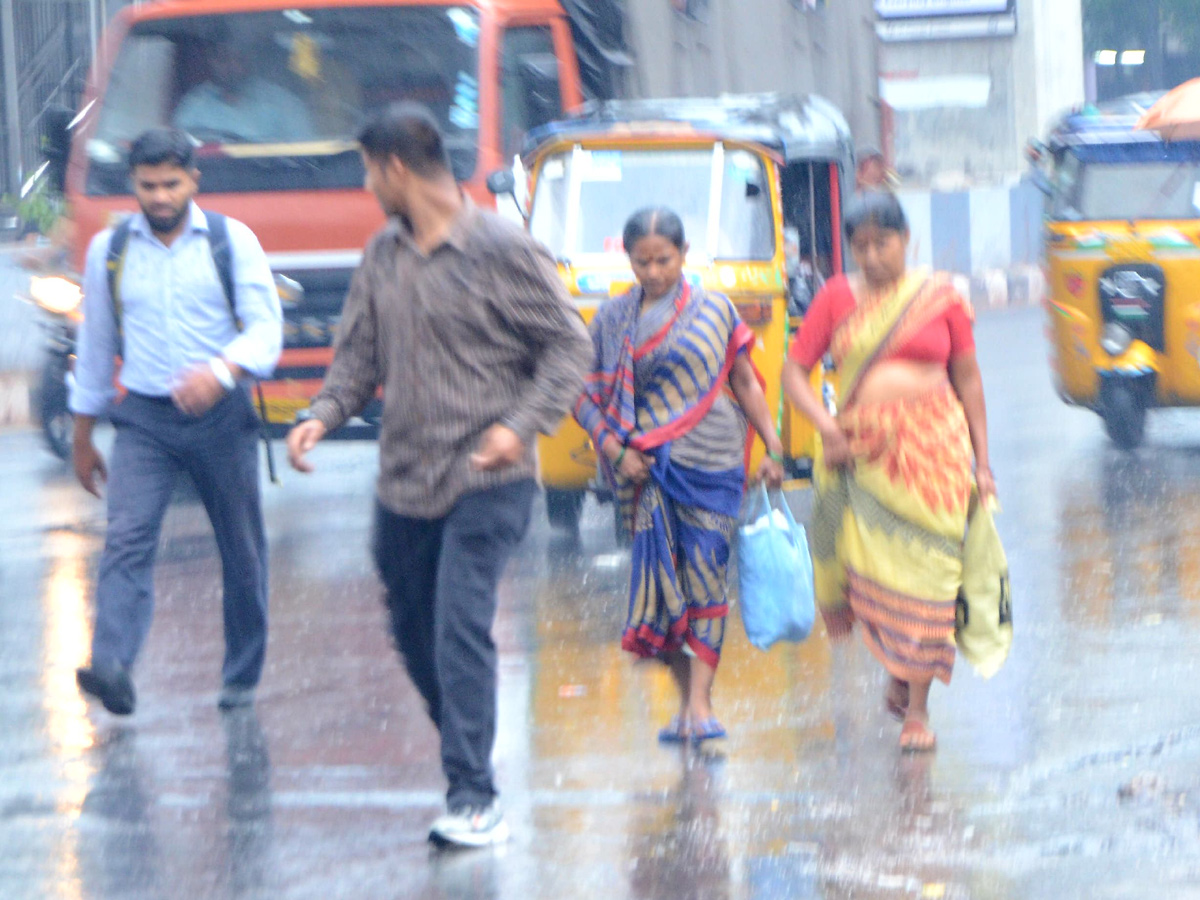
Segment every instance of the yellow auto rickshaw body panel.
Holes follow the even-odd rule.
[[[685,260],[685,277],[708,290],[728,295],[757,337],[751,356],[764,380],[766,397],[787,457],[802,471],[810,463],[817,443],[813,425],[783,401],[781,375],[790,336],[800,320],[790,314],[789,301],[805,302],[798,288],[817,289],[821,276],[830,277],[842,271],[841,207],[854,166],[852,136],[846,119],[834,105],[816,95],[750,94],[703,98],[671,98],[603,102],[592,105],[576,116],[532,131],[521,160],[528,178],[531,230],[537,230],[539,188],[544,179],[559,180],[566,169],[554,160],[571,153],[571,179],[575,179],[575,164],[586,165],[591,181],[622,181],[619,165],[603,151],[676,152],[694,150],[748,153],[762,162],[762,195],[769,199],[773,250],[759,259],[702,258],[714,245],[711,238]],[[600,304],[633,286],[633,273],[616,237],[606,235],[602,252],[578,252],[566,247],[559,262],[561,276],[585,320],[590,322]],[[540,438],[541,473],[546,487],[579,491],[596,479],[596,451],[575,421],[568,417],[554,436]],[[575,186],[568,183],[561,215],[553,205],[549,221],[571,236],[587,202]],[[628,213],[647,205],[647,197],[631,188]],[[756,436],[749,465],[756,468],[765,450]],[[821,396],[824,376],[818,365],[812,376],[813,389]],[[710,206],[708,222],[711,230],[722,213]],[[725,185],[714,167],[710,189]]]
[[[1200,277],[1200,219],[1121,222],[1052,222],[1047,225],[1048,300],[1048,333],[1053,367],[1059,391],[1074,404],[1096,406],[1103,373],[1141,374],[1156,372],[1156,403],[1162,407],[1200,406]],[[1161,270],[1163,285],[1163,347],[1161,352],[1137,340],[1120,356],[1112,356],[1100,346],[1104,323],[1100,305],[1100,281],[1114,265],[1155,265]]]
[[[815,447],[815,432],[810,422],[784,402],[781,385],[782,367],[791,330],[782,285],[774,283],[777,272],[771,262],[737,264],[722,263],[702,269],[685,268],[685,277],[692,283],[728,295],[758,339],[750,355],[764,381],[767,402],[774,415],[787,455],[794,460],[811,460]],[[586,488],[596,475],[597,455],[589,437],[573,418],[567,417],[555,434],[538,439],[542,481],[549,487],[573,490]],[[560,272],[583,317],[589,324],[600,304],[625,292],[633,283],[633,273],[627,268],[583,271],[560,264]],[[765,449],[757,436],[753,443],[750,463],[752,471],[760,462]],[[820,394],[822,380],[819,368],[813,374],[814,389]],[[608,287],[602,297],[590,292],[598,286]]]
[[[783,399],[781,383],[782,367],[792,329],[787,307],[782,204],[778,169],[771,151],[753,144],[724,140],[726,148],[749,150],[763,159],[772,197],[774,228],[774,255],[769,261],[716,261],[700,267],[685,264],[684,277],[708,291],[726,294],[758,337],[751,356],[764,380],[766,397],[789,458],[810,461],[815,449],[815,429]],[[573,490],[586,488],[596,475],[597,453],[585,431],[569,416],[554,435],[539,437],[540,474],[546,487]],[[634,284],[634,276],[623,254],[619,266],[598,268],[560,263],[559,272],[586,322],[590,322],[601,302],[624,293]],[[596,139],[552,142],[538,148],[531,171],[535,184],[541,160],[578,144],[588,150],[628,149],[669,151],[713,147],[714,138],[668,129],[649,136],[615,136],[609,132]],[[749,470],[758,466],[765,449],[760,438],[754,437]],[[814,384],[819,396],[821,372],[814,371]]]

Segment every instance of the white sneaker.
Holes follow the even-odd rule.
[[[488,807],[458,807],[437,818],[431,826],[429,840],[435,843],[468,847],[481,847],[503,843],[508,840],[510,833],[498,801],[494,800]]]

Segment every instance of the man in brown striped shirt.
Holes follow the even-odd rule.
[[[362,410],[382,384],[384,405],[373,554],[385,586],[395,642],[441,736],[443,768],[449,783],[446,813],[432,825],[430,840],[474,847],[505,840],[508,832],[496,799],[491,762],[496,716],[496,651],[490,634],[496,610],[496,588],[506,562],[526,531],[536,487],[535,436],[552,431],[577,398],[591,359],[591,341],[546,251],[515,225],[474,207],[455,182],[437,123],[423,107],[404,104],[392,107],[366,125],[359,136],[370,188],[391,220],[369,243],[347,298],[328,375],[311,408],[312,418],[294,428],[288,438],[289,459],[299,471],[312,471],[305,455],[328,433]]]

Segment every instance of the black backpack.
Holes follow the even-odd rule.
[[[204,211],[208,224],[207,235],[214,264],[225,296],[238,331],[242,331],[242,324],[236,313],[236,303],[233,276],[233,260],[226,217],[219,213]],[[107,283],[118,333],[122,335],[122,302],[120,298],[120,280],[133,221],[131,216],[122,220],[113,230],[107,250],[106,261]]]
[[[208,225],[207,235],[214,264],[236,328],[240,332],[244,326],[237,314],[233,270],[233,259],[226,217],[221,214],[204,210]],[[133,222],[131,215],[125,218],[113,229],[106,255],[107,284],[118,334],[123,340],[122,321],[122,302],[120,298],[120,279]],[[272,483],[278,483],[268,429],[268,415],[261,383],[255,379],[262,437],[266,450],[269,476]]]

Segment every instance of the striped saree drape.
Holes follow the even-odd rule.
[[[701,421],[726,385],[736,357],[754,343],[754,333],[740,320],[732,303],[723,296],[682,283],[673,314],[662,329],[639,344],[636,340],[638,316],[643,297],[640,287],[608,302],[598,313],[591,327],[595,352],[592,373],[575,409],[576,417],[599,449],[609,435],[654,460],[650,481],[640,486],[629,482],[600,455],[603,470],[620,504],[622,519],[632,533],[630,602],[622,639],[623,648],[642,657],[687,647],[710,666],[717,666],[724,632],[727,563],[745,481],[744,467],[713,472],[672,463],[669,445]],[[731,441],[743,442],[746,434],[730,434]]]

